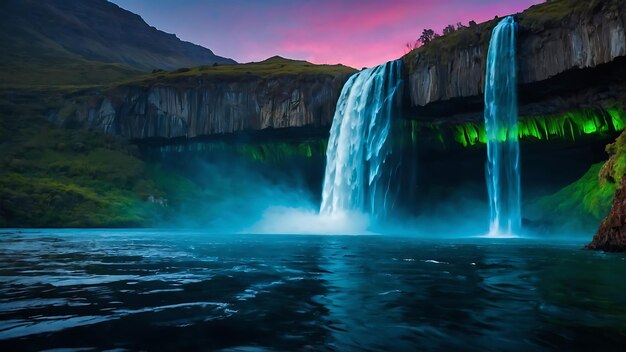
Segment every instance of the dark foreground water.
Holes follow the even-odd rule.
[[[0,233],[0,351],[61,349],[78,350],[229,350],[257,351],[332,350],[341,351],[380,350],[622,350],[626,343],[626,255],[581,251],[583,242],[560,242],[477,239],[437,240],[376,236],[332,236],[206,235],[199,233],[177,232],[91,230],[6,232]]]

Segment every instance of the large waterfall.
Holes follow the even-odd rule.
[[[391,184],[389,174],[393,168],[388,164],[391,148],[388,138],[392,124],[392,116],[397,108],[396,99],[402,83],[401,78],[402,61],[397,60],[372,68],[366,69],[351,77],[345,85],[339,98],[331,129],[327,152],[327,160],[320,213],[333,214],[348,211],[365,211],[376,217],[384,215],[391,205],[389,194]]]
[[[488,52],[485,85],[485,122],[487,138],[487,152],[486,175],[490,209],[490,231],[489,235],[494,236],[515,234],[521,227],[520,150],[518,140],[518,129],[516,51],[516,24],[514,18],[510,16],[502,20],[493,31]]]

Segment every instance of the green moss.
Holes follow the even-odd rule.
[[[563,224],[575,221],[586,222],[595,226],[608,214],[613,196],[616,190],[616,184],[601,179],[600,172],[603,166],[603,162],[592,166],[583,177],[554,194],[542,198],[532,204],[530,208],[534,208],[540,221],[548,221],[555,224]]]
[[[581,229],[591,232],[596,230],[599,223],[609,212],[614,194],[626,171],[626,132],[622,132],[615,142],[606,146],[610,157],[607,162],[593,165],[586,174],[576,181],[557,192],[551,195],[540,198],[529,205],[529,215],[535,220],[553,226],[558,226],[564,224],[574,225]]]
[[[609,159],[602,169],[601,177],[608,182],[612,183],[619,184],[626,171],[626,134],[623,132],[616,140],[615,142],[607,146],[606,150],[610,157]]]

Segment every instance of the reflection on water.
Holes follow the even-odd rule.
[[[525,350],[621,348],[626,342],[626,255],[581,251],[582,243],[554,243],[516,239],[428,240],[398,237],[208,235],[187,232],[94,230],[5,232],[0,235],[0,350],[89,349],[152,350],[407,350],[493,350],[512,349]]]

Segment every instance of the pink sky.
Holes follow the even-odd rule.
[[[448,24],[459,22],[466,24],[471,20],[478,22],[519,12],[544,0],[330,0],[235,0],[221,1],[199,0],[174,1],[158,0],[111,0],[116,4],[142,16],[147,23],[161,30],[175,34],[181,39],[199,44],[212,50],[218,55],[232,58],[239,62],[259,61],[275,55],[296,59],[302,59],[315,63],[341,63],[357,68],[373,66],[398,58],[406,52],[405,44],[418,38],[423,28],[431,28],[439,32]]]

